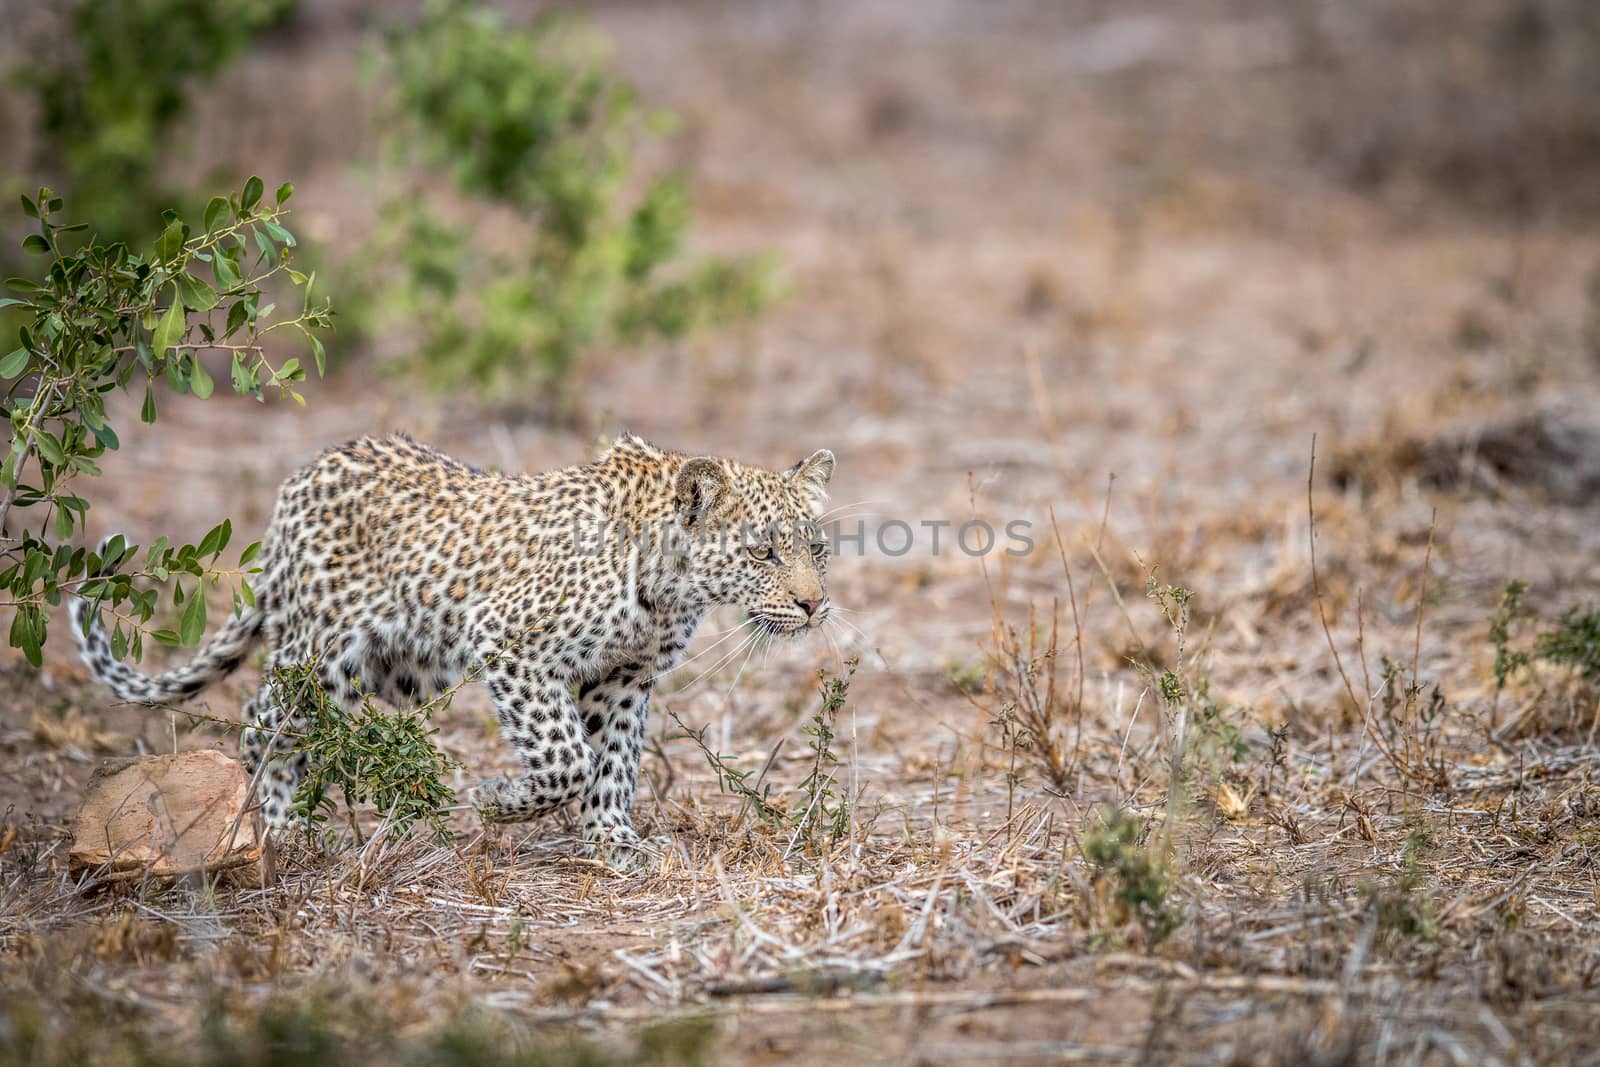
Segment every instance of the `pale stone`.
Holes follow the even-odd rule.
[[[260,856],[250,817],[244,815],[250,783],[237,760],[210,750],[160,756],[106,761],[92,776],[79,811],[69,861],[74,869],[92,869],[103,881],[149,877],[165,879],[187,874],[219,871],[254,863]]]

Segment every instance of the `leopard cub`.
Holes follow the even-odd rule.
[[[482,471],[402,435],[362,439],[326,451],[282,485],[263,545],[255,603],[230,619],[186,665],[149,677],[113,656],[94,601],[74,599],[71,609],[83,659],[120,700],[161,706],[190,698],[240,665],[257,642],[265,646],[265,675],[295,664],[315,663],[326,694],[348,711],[369,694],[398,705],[417,703],[471,675],[487,684],[504,738],[522,762],[522,775],[482,782],[474,798],[494,819],[524,821],[579,801],[585,847],[615,862],[633,862],[641,846],[630,819],[653,681],[680,661],[699,622],[716,605],[738,605],[767,633],[796,634],[821,626],[830,612],[825,580],[828,550],[817,523],[836,460],[822,449],[780,473],[726,459],[671,452],[626,434],[596,462],[524,477]],[[241,746],[246,769],[260,773],[260,806],[270,827],[286,827],[307,756],[292,747],[302,718],[266,683],[247,703]]]

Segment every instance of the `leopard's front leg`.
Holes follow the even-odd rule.
[[[643,665],[631,664],[598,680],[579,687],[578,708],[594,758],[581,804],[583,841],[612,866],[637,867],[650,858],[639,854],[646,850],[632,824],[631,811],[636,792],[653,673]]]
[[[487,780],[479,785],[474,795],[475,802],[492,819],[503,822],[526,821],[558,810],[583,795],[596,765],[595,753],[582,741],[582,724],[572,695],[566,684],[546,678],[541,680],[510,662],[492,666],[486,676],[503,736],[523,762],[526,773],[516,778]]]

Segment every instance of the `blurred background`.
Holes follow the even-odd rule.
[[[334,303],[327,379],[307,386],[308,405],[225,396],[167,402],[160,426],[125,435],[89,531],[192,536],[229,515],[240,530],[263,522],[275,482],[331,441],[400,426],[486,465],[529,470],[584,459],[598,439],[626,427],[673,447],[783,466],[823,445],[841,456],[834,498],[874,521],[996,514],[1112,524],[1126,543],[1177,567],[1215,566],[1244,587],[1290,564],[1274,527],[1299,506],[1313,430],[1339,490],[1369,494],[1402,485],[1525,482],[1581,501],[1593,488],[1595,384],[1600,352],[1600,9],[1581,0],[826,3],[377,4],[343,0],[10,0],[0,121],[5,182],[22,191],[48,183],[100,235],[151,243],[169,206],[188,214],[252,174],[292,184],[296,263]],[[885,611],[871,641],[935,665],[988,626],[979,609],[908,628],[886,591],[901,588],[953,607],[982,589],[969,561],[915,556],[837,579]],[[1526,530],[1477,545],[1486,590],[1512,572],[1553,580],[1588,557],[1551,552]],[[28,268],[8,240],[7,274]]]
[[[194,536],[228,515],[239,530],[263,522],[276,481],[330,442],[401,427],[483,464],[526,470],[582,460],[599,438],[626,427],[671,446],[783,466],[823,445],[841,456],[834,497],[874,521],[996,514],[1098,522],[1112,475],[1119,536],[1173,566],[1286,567],[1273,525],[1299,505],[1313,430],[1339,488],[1370,493],[1402,481],[1460,482],[1459,442],[1487,440],[1469,478],[1521,480],[1583,496],[1596,462],[1587,428],[1600,358],[1600,9],[1582,0],[1465,0],[903,3],[362,3],[355,0],[9,0],[0,123],[5,181],[19,191],[50,184],[98,234],[149,244],[169,206],[189,215],[251,174],[292,184],[296,259],[336,311],[326,381],[307,383],[308,405],[225,396],[167,401],[160,425],[128,434],[107,469],[89,531]],[[963,604],[979,586],[969,560],[911,557],[837,580],[903,619],[876,584]],[[935,663],[988,626],[980,609],[950,614],[939,634],[888,626],[872,640]],[[1485,546],[1495,571],[1558,577],[1549,553],[1521,533]],[[29,222],[13,207],[6,226],[18,240]],[[28,269],[9,239],[6,273]],[[1241,525],[1233,548],[1216,523]]]

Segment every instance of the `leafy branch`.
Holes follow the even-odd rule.
[[[232,531],[224,521],[196,545],[171,546],[163,537],[150,547],[139,570],[125,571],[139,551],[117,537],[96,553],[65,543],[85,529],[89,502],[73,485],[79,476],[99,476],[99,458],[121,446],[107,411],[107,395],[143,386],[142,422],[156,421],[158,382],[173,392],[208,399],[215,385],[201,353],[227,352],[232,390],[262,400],[268,388],[305,403],[296,386],[308,377],[299,357],[275,362],[262,341],[268,333],[287,329],[303,335],[318,375],[325,367],[325,349],[316,332],[332,326],[329,305],[313,297],[314,279],[291,266],[297,239],[282,223],[293,187],[284,183],[266,206],[262,179],[252,176],[236,195],[211,199],[198,232],[173,211],[163,213],[161,231],[148,252],[80,236],[89,225],[58,222],[64,202],[47,188],[21,198],[22,210],[39,228],[22,242],[24,251],[48,258],[38,277],[8,279],[0,308],[16,308],[27,320],[17,331],[18,346],[0,359],[0,383],[12,440],[0,468],[0,605],[14,610],[9,642],[38,666],[47,635],[45,606],[59,603],[64,590],[99,599],[119,616],[111,638],[115,653],[141,655],[144,626],[155,614],[158,592],[138,584],[186,573],[198,580],[189,593],[177,586],[173,601],[184,610],[178,632],[155,631],[156,637],[194,645],[205,629],[203,581],[222,577],[214,566]],[[277,317],[266,286],[286,282],[302,291],[298,315]],[[251,602],[249,585],[242,582],[236,603]],[[260,546],[251,546],[239,562],[242,572]]]

